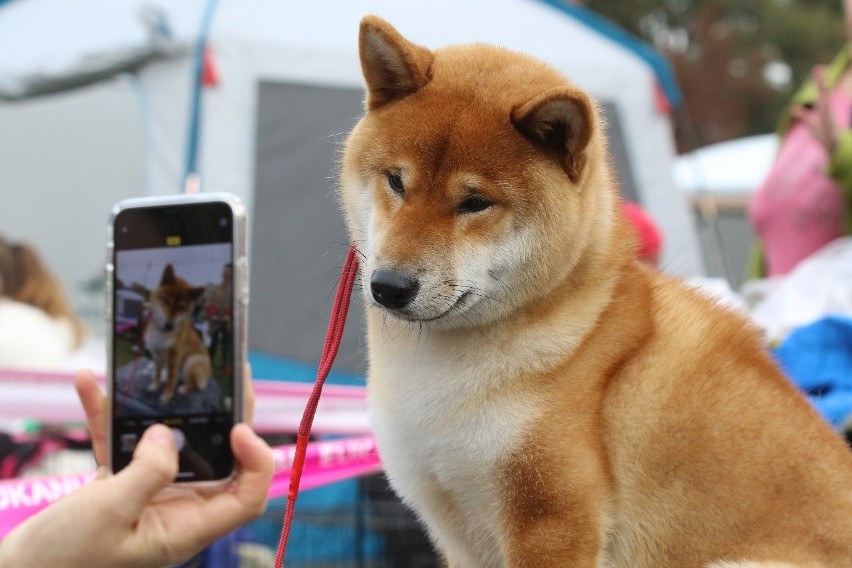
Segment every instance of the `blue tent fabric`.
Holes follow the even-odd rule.
[[[317,365],[300,362],[288,358],[252,351],[248,355],[253,377],[258,379],[313,383],[315,382],[317,371]],[[342,372],[332,369],[325,384],[352,386],[365,386],[366,382],[364,376]]]
[[[568,4],[560,0],[540,0],[543,2],[583,23],[600,34],[618,43],[632,52],[638,57],[646,62],[653,70],[672,107],[678,108],[683,102],[682,95],[673,70],[668,60],[656,50],[631,34],[613,22],[588,8],[578,5]]]
[[[843,426],[845,421],[852,418],[852,318],[841,316],[829,316],[795,330],[779,345],[774,354],[782,368],[788,375],[809,397],[819,412],[832,424],[839,427]]]

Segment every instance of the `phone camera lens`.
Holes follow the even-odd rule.
[[[128,229],[126,225],[121,226],[121,230],[120,228],[122,234],[126,234],[128,231]]]

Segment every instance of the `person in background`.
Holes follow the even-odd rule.
[[[750,278],[784,276],[803,260],[837,238],[852,234],[852,54],[849,43],[852,39],[852,0],[844,0],[848,41],[828,66],[816,66],[811,77],[793,97],[786,112],[780,117],[778,132],[781,139],[778,153],[772,167],[760,187],[756,189],[749,205],[749,219],[759,241],[749,269]]]
[[[229,490],[205,493],[182,489],[163,496],[160,492],[173,481],[178,471],[178,454],[174,437],[170,429],[162,424],[154,424],[146,430],[136,447],[130,464],[112,477],[101,467],[95,480],[59,500],[12,530],[0,544],[0,568],[69,568],[160,567],[186,561],[209,544],[259,516],[264,510],[274,468],[272,453],[268,445],[245,424],[235,425],[231,432],[231,446],[239,465],[239,471]],[[103,465],[106,455],[106,401],[93,375],[89,372],[79,372],[75,378],[75,385],[87,417],[96,460]],[[247,415],[251,415],[253,393],[247,380]]]
[[[654,221],[642,207],[635,203],[625,200],[622,204],[622,214],[626,217],[637,233],[638,241],[637,255],[640,261],[654,267],[658,267],[660,254],[662,247],[662,234]]]
[[[70,322],[74,330],[76,348],[81,344],[85,336],[85,328],[70,305],[59,281],[56,277],[47,267],[33,246],[27,243],[13,243],[11,247],[14,261],[15,273],[14,283],[9,295],[15,300],[35,306],[54,319],[64,319]]]
[[[215,287],[210,295],[207,305],[207,316],[210,326],[209,332],[211,337],[209,351],[211,359],[215,365],[218,352],[221,347],[221,358],[220,365],[224,372],[229,372],[230,364],[230,351],[228,347],[232,339],[232,315],[231,308],[233,292],[233,266],[230,262],[223,266],[221,282]]]
[[[81,338],[76,319],[67,307],[57,285],[45,287],[43,283],[32,286],[22,278],[24,274],[17,263],[14,247],[0,237],[0,367],[35,369],[49,369],[58,367],[65,361],[79,344]],[[18,297],[28,298],[49,306],[58,314],[55,318],[40,306],[16,299]],[[57,311],[57,305],[65,306]]]

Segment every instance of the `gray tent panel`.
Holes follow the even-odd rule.
[[[359,90],[276,83],[261,83],[258,100],[254,206],[251,218],[252,236],[251,296],[249,345],[251,350],[279,356],[314,365],[319,361],[338,280],[348,247],[347,233],[337,201],[337,159],[346,136],[363,112],[363,92]],[[366,350],[363,338],[364,327],[360,289],[356,287],[346,329],[335,367],[336,371],[364,374]]]

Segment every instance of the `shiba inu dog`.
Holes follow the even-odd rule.
[[[180,387],[180,392],[205,389],[212,373],[212,364],[207,349],[192,323],[192,314],[205,288],[191,286],[184,280],[176,276],[172,264],[166,264],[159,284],[150,295],[150,318],[144,332],[145,345],[154,360],[154,374],[147,390],[155,391],[164,386],[160,399],[165,404],[173,399],[179,381],[183,381]]]
[[[360,57],[367,88],[366,112],[347,140],[341,166],[341,201],[352,241],[359,252],[367,316],[370,415],[388,477],[399,495],[416,510],[449,567],[711,567],[852,566],[852,452],[774,365],[757,331],[742,317],[635,260],[634,237],[619,213],[619,199],[596,102],[555,70],[530,57],[487,45],[455,46],[433,51],[409,42],[385,21],[368,15],[360,24]]]

